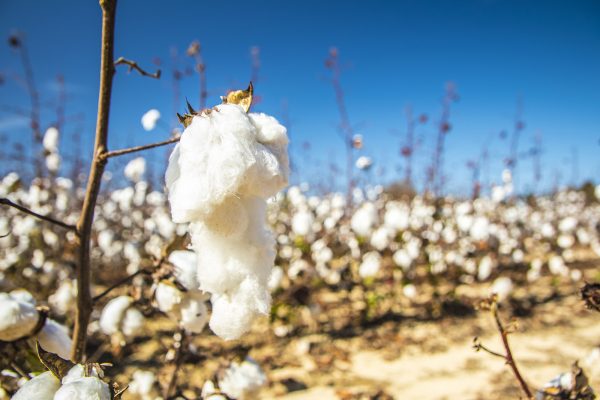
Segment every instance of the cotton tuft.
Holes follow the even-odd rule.
[[[268,313],[270,308],[270,294],[268,283],[275,257],[275,239],[266,226],[266,200],[286,186],[289,177],[288,142],[286,129],[273,118],[265,114],[247,114],[242,107],[234,104],[224,104],[216,107],[210,112],[194,116],[171,155],[165,177],[173,222],[189,224],[192,247],[197,256],[197,278],[200,290],[210,293],[213,310],[209,325],[216,334],[226,339],[237,339],[249,329],[255,318]],[[188,309],[198,311],[200,320],[203,310],[199,303],[190,304]],[[190,285],[194,283],[182,270],[181,279]]]

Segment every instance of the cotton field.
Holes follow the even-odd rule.
[[[55,4],[3,3],[0,24],[11,24],[0,72],[0,400],[252,400],[256,399],[307,400],[471,399],[594,400],[600,388],[600,189],[596,155],[595,78],[599,40],[594,17],[597,6],[586,1],[559,5],[500,2],[380,2],[368,8],[363,3],[334,1],[318,6],[296,2],[222,3],[140,4],[103,0],[94,5],[69,0]],[[313,51],[332,39],[345,48],[329,47],[315,70]],[[516,94],[515,111],[507,121],[507,98]],[[445,82],[442,94],[431,92],[431,82]],[[247,60],[240,56],[239,45],[249,49]],[[66,71],[49,79],[54,67]],[[249,80],[241,69],[249,60]]]

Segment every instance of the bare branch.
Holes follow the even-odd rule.
[[[114,66],[124,64],[129,66],[129,73],[133,70],[139,71],[140,75],[145,76],[156,79],[160,79],[161,74],[161,70],[159,69],[154,73],[150,73],[141,68],[136,62],[126,59],[124,57],[120,57],[114,62]]]
[[[93,307],[91,292],[91,262],[90,257],[92,226],[97,198],[99,194],[106,161],[99,158],[106,151],[108,138],[108,127],[114,67],[113,57],[115,17],[117,0],[100,0],[100,6],[102,10],[102,30],[101,53],[100,85],[94,149],[87,186],[81,213],[77,225],[77,230],[79,234],[77,245],[78,249],[78,262],[76,267],[77,287],[77,304],[74,329],[73,330],[73,346],[71,350],[71,359],[75,362],[81,362],[85,357],[87,337],[87,330]]]
[[[176,137],[160,142],[155,143],[151,144],[133,147],[119,150],[109,151],[102,153],[99,157],[102,161],[112,157],[123,155],[131,153],[145,150],[162,146],[178,142],[180,140],[180,136],[176,136]]]
[[[513,357],[511,349],[508,340],[508,336],[509,332],[505,328],[500,318],[498,311],[498,304],[495,295],[490,298],[483,301],[480,306],[483,309],[489,310],[494,318],[496,325],[501,337],[506,354],[502,355],[488,349],[479,343],[476,337],[474,341],[474,348],[477,350],[481,349],[495,356],[503,358],[511,368],[515,377],[518,381],[521,388],[526,395],[526,399],[533,399],[531,391],[521,374]]]
[[[13,202],[7,198],[0,198],[0,204],[9,206],[19,210],[20,211],[33,216],[37,218],[54,224],[62,227],[66,229],[76,231],[76,227],[73,225],[67,224],[54,218],[50,216],[45,216],[37,213],[23,206]]]
[[[112,285],[99,294],[93,297],[93,302],[97,302],[108,294],[113,290],[123,285],[128,283],[132,280],[137,276],[143,274],[150,274],[152,270],[143,268],[125,277]]]

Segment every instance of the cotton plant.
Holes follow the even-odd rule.
[[[224,103],[211,109],[189,114],[181,118],[186,128],[171,155],[166,173],[166,183],[173,222],[187,223],[193,249],[198,257],[197,271],[201,290],[211,294],[212,312],[209,324],[211,330],[224,339],[237,339],[249,329],[255,318],[270,311],[270,296],[268,282],[275,258],[273,235],[266,226],[266,200],[273,196],[287,184],[289,172],[286,129],[274,118],[265,114],[248,113],[251,102],[252,86],[248,90],[231,93],[224,99]]]

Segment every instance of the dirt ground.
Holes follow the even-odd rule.
[[[503,360],[473,349],[473,337],[478,336],[487,347],[502,351],[501,339],[494,329],[493,321],[487,313],[481,312],[475,318],[402,326],[388,344],[376,349],[369,349],[363,338],[333,340],[332,345],[346,349],[350,355],[348,360],[334,362],[334,367],[325,374],[320,373],[317,366],[306,355],[307,343],[317,343],[326,338],[306,337],[298,340],[296,345],[301,366],[277,369],[270,371],[271,387],[259,396],[265,399],[340,399],[372,396],[380,390],[396,399],[496,399],[519,398],[520,392],[517,383]],[[539,387],[559,373],[568,371],[575,360],[579,360],[590,378],[592,387],[600,388],[600,320],[600,316],[584,309],[577,295],[573,293],[556,302],[546,304],[537,309],[537,318],[521,320],[520,331],[510,335],[510,343],[522,373],[531,387]],[[287,381],[304,382],[308,388],[285,394],[277,382]],[[411,344],[404,338],[409,335]]]

